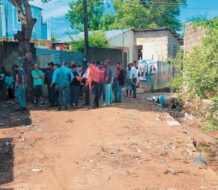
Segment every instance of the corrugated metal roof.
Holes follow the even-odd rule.
[[[117,36],[127,32],[131,30],[134,32],[151,32],[167,30],[171,32],[173,36],[179,40],[181,44],[183,41],[183,40],[178,33],[177,33],[171,29],[166,27],[160,27],[162,28],[148,29],[130,29],[132,28],[126,29],[113,30],[107,31],[91,31],[90,30],[89,35],[91,35],[97,32],[101,32],[105,34],[105,35],[108,40],[113,38]],[[68,42],[74,40],[72,41],[77,41],[82,38],[83,40],[84,36],[84,32],[81,32],[78,34],[67,36],[64,37],[59,40],[59,43],[63,43]]]
[[[117,36],[123,34],[121,33],[125,33],[130,30],[132,29],[119,29],[121,30],[117,30],[103,31],[91,31],[90,30],[89,35],[91,35],[97,32],[101,32],[105,34],[103,35],[105,35],[107,39],[111,39]],[[72,41],[77,41],[82,38],[83,40],[84,36],[84,32],[81,32],[78,34],[67,36],[64,37],[57,41],[60,43],[68,42],[74,40]]]

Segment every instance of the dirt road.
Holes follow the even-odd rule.
[[[0,128],[0,137],[8,140],[9,152],[12,151],[11,159],[7,171],[0,171],[0,176],[5,178],[1,181],[0,189],[15,190],[202,190],[218,190],[218,176],[209,168],[203,165],[194,164],[193,161],[199,154],[193,145],[192,139],[187,134],[185,130],[174,121],[165,113],[151,103],[145,101],[142,96],[141,99],[136,101],[132,100],[125,100],[125,104],[115,105],[109,108],[105,108],[90,110],[83,108],[73,111],[68,111],[58,112],[55,110],[33,110],[29,113],[32,120],[32,125],[9,128]],[[9,171],[12,173],[5,175]]]

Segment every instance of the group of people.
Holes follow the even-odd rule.
[[[40,104],[45,105],[43,93],[45,84],[47,86],[48,94],[48,107],[57,107],[59,111],[63,109],[67,110],[71,107],[78,107],[80,99],[84,99],[83,105],[87,106],[91,109],[107,106],[111,106],[112,102],[118,103],[122,103],[122,89],[126,84],[126,96],[129,97],[136,98],[136,92],[138,73],[136,65],[132,63],[129,64],[127,70],[123,69],[121,63],[117,63],[115,71],[113,71],[110,60],[106,59],[104,62],[98,61],[88,61],[86,70],[81,65],[77,65],[73,60],[71,63],[64,62],[61,64],[56,64],[52,62],[48,63],[48,68],[41,70],[37,64],[34,65],[31,74],[33,102],[36,106]],[[28,83],[28,78],[25,72],[22,63],[14,67],[15,72],[14,77],[8,72],[3,71],[0,68],[0,87],[3,89],[1,93],[7,92],[8,98],[13,98],[14,93],[20,105],[20,110],[26,110],[27,106],[26,101],[26,94]]]

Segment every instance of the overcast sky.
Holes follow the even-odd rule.
[[[42,8],[43,8],[43,15],[44,21],[48,21],[52,23],[52,35],[53,35],[60,38],[64,36],[70,29],[70,24],[68,20],[66,18],[66,14],[69,8],[69,3],[73,1],[71,0],[52,0],[51,2],[44,4],[41,3],[41,0],[35,0],[31,3],[33,4]],[[190,19],[196,16],[205,16],[209,18],[213,17],[218,16],[218,0],[187,0],[187,6],[181,8],[181,14],[179,19],[183,22],[185,22]]]

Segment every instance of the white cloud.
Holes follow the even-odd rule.
[[[44,19],[47,20],[53,17],[54,18],[60,17],[66,15],[69,9],[69,3],[73,0],[53,0],[47,3],[42,3],[41,0],[35,0],[31,2],[31,4],[42,8],[42,14]]]

